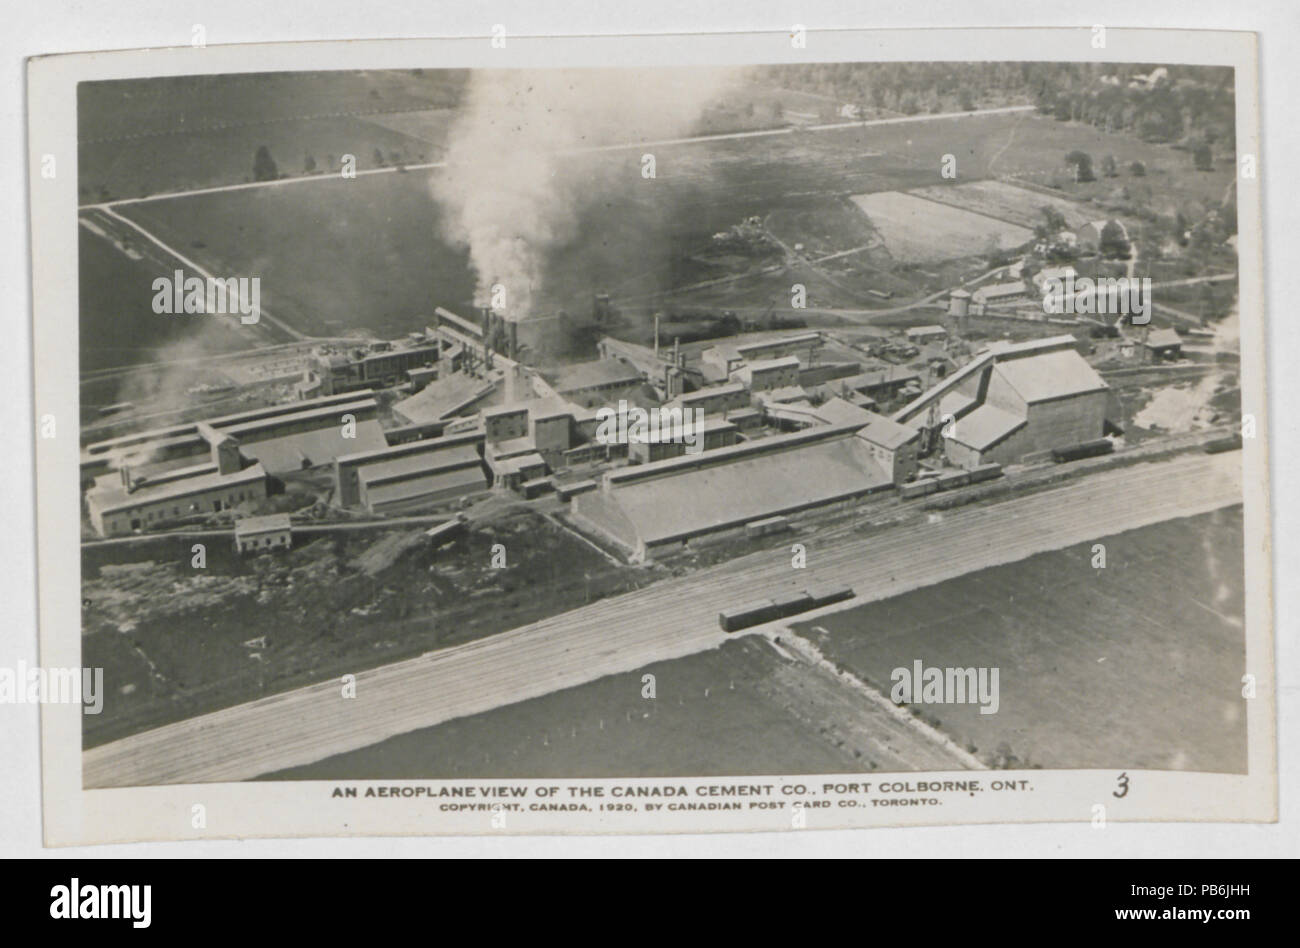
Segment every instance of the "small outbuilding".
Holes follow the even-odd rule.
[[[284,513],[243,518],[235,523],[235,539],[237,551],[241,553],[257,553],[290,548],[292,541],[292,529],[289,515]]]

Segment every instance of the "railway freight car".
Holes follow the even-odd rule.
[[[974,484],[994,479],[1002,475],[1002,465],[995,463],[988,463],[977,466],[970,471],[970,483]]]
[[[903,484],[898,488],[900,497],[908,499],[924,496],[937,491],[940,487],[934,477]]]
[[[1234,434],[1229,436],[1211,441],[1204,445],[1205,452],[1211,454],[1221,453],[1229,451],[1238,450],[1242,448],[1242,437],[1238,434]]]
[[[1114,448],[1113,442],[1105,438],[1102,438],[1052,449],[1051,454],[1053,462],[1062,463],[1108,454],[1112,452]]]
[[[731,632],[794,615],[837,602],[852,598],[854,594],[852,588],[845,586],[824,586],[788,594],[772,599],[763,599],[720,611],[719,624],[724,631]]]

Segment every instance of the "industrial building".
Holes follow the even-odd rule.
[[[101,536],[116,536],[204,518],[211,514],[264,500],[268,494],[268,475],[262,463],[250,462],[241,454],[237,440],[207,424],[200,423],[194,427],[196,435],[206,448],[206,458],[198,464],[150,463],[144,453],[135,454],[138,464],[119,459],[115,469],[96,476],[86,495],[87,510],[92,527]]]
[[[387,443],[377,418],[378,406],[370,391],[365,390],[266,407],[211,419],[140,432],[86,445],[82,455],[83,484],[123,463],[145,460],[152,465],[181,466],[196,463],[210,452],[210,443],[201,430],[203,426],[237,440],[241,454],[262,464],[269,473],[277,475],[332,462],[338,455],[384,447]]]
[[[685,440],[662,437],[657,429],[648,438],[632,440],[628,445],[628,458],[631,463],[642,464],[681,456],[688,453]],[[717,416],[710,417],[706,416],[699,430],[699,451],[709,451],[733,445],[739,440],[739,427],[732,422]]]
[[[1149,362],[1174,361],[1181,357],[1182,339],[1174,329],[1170,328],[1151,330],[1142,344],[1145,360]]]
[[[907,341],[915,345],[927,344],[933,342],[944,342],[948,336],[948,331],[941,325],[925,325],[906,329],[905,334]]]
[[[242,518],[235,523],[235,545],[239,554],[268,552],[279,549],[289,549],[292,543],[292,530],[290,518],[287,513]]]
[[[799,386],[800,362],[796,356],[787,356],[774,359],[743,363],[731,373],[733,380],[739,381],[753,393],[766,392],[782,388],[793,388]]]
[[[944,452],[951,463],[969,469],[988,463],[1012,464],[1031,454],[1102,437],[1109,387],[1078,353],[1074,337],[1066,335],[1014,344],[995,344],[892,415],[894,422],[923,429],[922,445],[934,448],[936,432],[941,433]]]
[[[620,393],[639,387],[644,381],[641,371],[634,366],[619,359],[610,358],[572,364],[557,369],[551,384],[558,394],[586,407],[593,407],[616,397]]]
[[[414,332],[399,340],[351,346],[328,344],[319,346],[312,352],[299,389],[301,396],[329,395],[366,389],[388,388],[406,382],[411,371],[431,370],[441,357],[441,342],[433,329],[426,328],[423,332]]]
[[[364,507],[374,512],[385,512],[393,508],[435,503],[487,488],[487,482],[482,469],[481,450],[485,437],[480,429],[465,433],[416,441],[338,457],[334,463],[335,503],[344,508]]]
[[[608,472],[602,478],[597,489],[573,496],[571,514],[582,525],[608,538],[637,561],[695,538],[730,530],[742,531],[748,522],[854,499],[891,486],[890,478],[873,457],[868,443],[858,436],[857,422],[844,425],[828,425]]]

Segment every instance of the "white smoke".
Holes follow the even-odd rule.
[[[443,210],[445,238],[467,247],[477,282],[477,299],[488,301],[495,283],[506,288],[506,311],[524,317],[531,312],[532,296],[540,287],[548,251],[574,239],[581,209],[597,201],[608,186],[635,187],[627,168],[638,169],[639,151],[617,162],[619,178],[613,178],[614,162],[600,170],[580,156],[603,147],[682,137],[693,132],[704,109],[742,78],[738,70],[664,69],[619,70],[483,70],[472,73],[460,114],[450,130],[445,168],[433,178],[433,194]]]

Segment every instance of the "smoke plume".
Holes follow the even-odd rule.
[[[477,299],[488,302],[494,283],[506,288],[506,312],[523,317],[531,312],[533,297],[543,283],[547,253],[573,240],[580,214],[612,187],[636,187],[640,155],[636,148],[624,153],[610,147],[686,136],[695,131],[703,110],[741,78],[737,70],[699,69],[620,70],[483,70],[472,73],[459,116],[449,132],[447,167],[433,178],[433,193],[443,212],[444,237],[467,247],[477,282]],[[596,163],[589,153],[606,150],[621,160]]]

